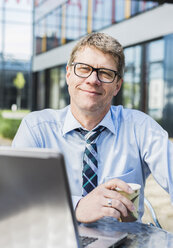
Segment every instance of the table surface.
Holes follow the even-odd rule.
[[[127,238],[123,244],[117,247],[126,248],[157,248],[173,248],[173,233],[170,233],[162,229],[137,222],[132,222],[128,223],[118,222],[114,220],[111,218],[106,218],[90,224],[85,224],[85,226],[92,228],[97,228],[98,230],[115,231],[127,232],[128,234]]]

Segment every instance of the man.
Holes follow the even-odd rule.
[[[123,81],[124,59],[123,49],[117,40],[103,33],[94,33],[88,35],[79,41],[72,51],[67,67],[66,79],[68,86],[70,97],[70,106],[60,110],[54,110],[48,109],[41,111],[33,112],[24,118],[13,142],[13,147],[29,147],[56,148],[64,154],[65,158],[75,211],[77,220],[83,222],[91,222],[99,219],[105,216],[110,216],[118,219],[121,217],[125,219],[128,215],[129,211],[133,212],[135,208],[132,202],[114,190],[117,187],[130,194],[132,190],[127,183],[139,183],[141,186],[141,192],[139,212],[139,218],[141,218],[143,213],[143,204],[144,188],[146,179],[151,172],[160,185],[169,193],[173,203],[173,145],[168,139],[168,135],[155,121],[145,114],[139,111],[125,109],[121,106],[111,106],[112,98],[117,95],[121,87]]]

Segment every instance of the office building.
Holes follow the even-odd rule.
[[[1,0],[0,3],[0,109],[9,109],[14,104],[16,104],[18,94],[21,94],[21,101],[20,108],[29,108],[29,97],[31,97],[30,90],[29,90],[31,78],[31,67],[32,45],[33,7],[33,0]],[[24,86],[21,90],[15,87],[14,81],[19,72],[23,75],[24,82]]]
[[[113,104],[123,104],[125,107],[138,109],[148,114],[158,121],[168,132],[170,136],[173,136],[173,37],[173,4],[154,1],[124,0],[71,0],[65,1],[61,0],[57,1],[51,0],[35,0],[34,7],[34,52],[32,69],[33,71],[33,109],[42,109],[47,107],[54,108],[61,108],[65,106],[69,103],[68,91],[65,79],[65,68],[72,48],[78,39],[88,33],[96,31],[104,32],[118,39],[124,48],[126,59],[126,67],[124,80],[122,88],[118,96],[113,99]]]

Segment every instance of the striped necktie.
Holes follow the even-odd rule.
[[[105,127],[101,126],[99,126],[99,127],[91,131],[88,131],[88,132],[81,129],[80,128],[80,132],[84,135],[86,142],[86,144],[83,159],[83,169],[82,173],[83,181],[83,196],[87,195],[90,192],[96,187],[97,187],[97,168],[98,170],[97,149],[96,142],[97,138],[104,129],[105,131]]]

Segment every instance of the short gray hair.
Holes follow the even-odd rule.
[[[73,63],[78,52],[79,51],[80,51],[85,47],[94,47],[102,52],[106,54],[110,54],[113,58],[115,62],[118,66],[118,71],[121,77],[123,77],[125,64],[125,59],[122,45],[114,38],[104,33],[95,32],[97,33],[92,33],[87,35],[80,39],[72,50],[68,64],[70,67],[72,63]]]

